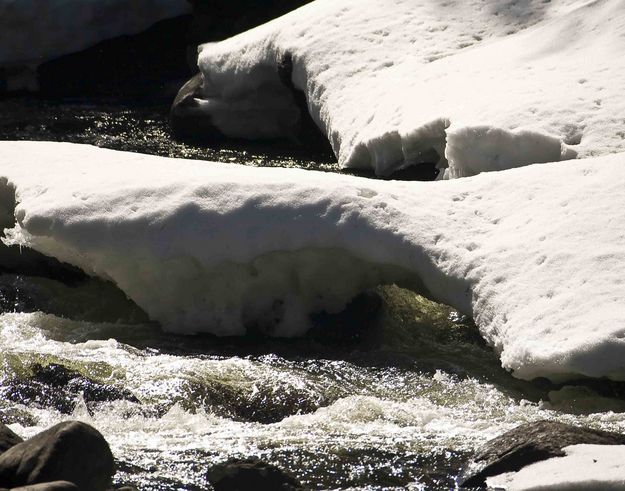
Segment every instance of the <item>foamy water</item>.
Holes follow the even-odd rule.
[[[342,340],[325,343],[322,336],[302,341],[259,340],[236,343],[164,335],[106,284],[89,282],[71,287],[49,280],[2,275],[0,283],[5,311],[0,317],[0,386],[5,395],[0,404],[0,413],[17,433],[27,438],[57,422],[76,418],[94,425],[106,436],[118,461],[117,483],[130,483],[147,490],[210,489],[204,477],[210,464],[235,456],[259,456],[294,472],[305,483],[315,489],[343,488],[365,489],[453,487],[455,477],[471,451],[487,440],[524,422],[546,418],[620,431],[625,430],[621,401],[601,398],[587,389],[564,388],[555,393],[515,379],[498,369],[496,358],[484,346],[466,341],[470,325],[451,310],[394,287],[381,290],[382,306],[376,322],[387,342]],[[34,383],[37,366],[61,365],[81,376],[116,388],[128,398],[97,402],[76,392],[69,412],[58,403],[20,400],[24,384]],[[436,329],[423,327],[443,322],[463,332],[455,338],[439,339]],[[328,319],[319,329],[336,329]],[[62,389],[51,384],[52,395]],[[119,316],[120,322],[102,322]]]

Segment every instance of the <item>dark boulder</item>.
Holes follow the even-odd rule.
[[[625,444],[625,435],[621,434],[579,427],[551,421],[539,421],[522,425],[486,443],[477,453],[474,457],[470,472],[465,471],[459,480],[461,488],[486,487],[486,478],[508,472],[515,472],[528,465],[543,460],[566,455],[562,448],[572,445],[582,444],[617,445]]]
[[[15,488],[13,488],[9,491],[77,491],[79,488],[74,484],[70,482],[66,481],[56,481],[26,486]]]
[[[290,474],[273,465],[263,462],[255,457],[246,459],[231,459],[223,463],[215,465],[209,469],[207,479],[216,491],[255,491],[261,489],[291,491],[304,489],[297,479]]]
[[[24,440],[20,437],[4,424],[0,423],[0,454],[1,454],[20,443]]]
[[[80,491],[104,491],[109,489],[114,471],[114,459],[108,444],[102,435],[95,428],[80,422],[73,421],[60,423],[13,447],[0,456],[0,482],[11,487],[25,486],[56,481],[68,481],[75,484]]]

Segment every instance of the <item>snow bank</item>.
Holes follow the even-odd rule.
[[[103,40],[141,32],[160,20],[185,14],[191,12],[191,5],[185,0],[0,0],[0,67],[6,67],[9,71],[9,84],[28,85],[28,71],[33,72],[38,65],[56,57],[85,49]]]
[[[15,227],[6,231],[7,243],[28,246],[112,281],[167,330],[185,333],[241,334],[251,326],[279,336],[299,335],[308,328],[307,314],[317,311],[337,312],[358,292],[382,282],[393,282],[415,289],[473,316],[486,339],[500,354],[503,365],[522,378],[545,376],[555,380],[582,375],[625,380],[625,187],[625,153],[559,164],[554,163],[435,183],[373,181],[350,176],[279,168],[260,168],[162,158],[60,143],[0,142],[0,203],[10,203],[16,194]]]
[[[615,445],[585,445],[574,445],[564,448],[566,456],[548,459],[525,467],[518,472],[503,474],[486,479],[489,487],[511,491],[578,491],[589,490],[616,491],[625,489],[625,446]]]
[[[225,135],[251,138],[292,137],[294,100],[280,78],[284,60],[292,59],[292,83],[306,94],[310,114],[331,143],[342,167],[374,169],[378,174],[388,174],[396,169],[432,159],[432,149],[440,156],[439,167],[449,167],[449,177],[469,176],[482,171],[625,151],[624,121],[625,103],[622,92],[625,81],[625,0],[530,0],[523,2],[508,0],[453,0],[442,2],[419,0],[318,0],[290,14],[228,40],[202,46],[198,64],[204,76],[203,110]]]

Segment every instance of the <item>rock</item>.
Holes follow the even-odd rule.
[[[200,104],[198,100],[203,98],[202,88],[203,82],[203,77],[201,73],[197,73],[182,86],[174,100],[170,112],[170,126],[175,137],[179,139],[192,140],[200,140],[206,142],[224,139],[224,136],[212,122],[210,117],[206,112],[201,110]]]
[[[20,437],[4,424],[0,423],[0,454],[1,454],[20,443],[24,440]]]
[[[223,463],[215,465],[209,469],[207,479],[216,491],[255,491],[259,489],[265,489],[279,491],[303,490],[304,488],[295,477],[275,466],[264,462],[256,458],[231,459]]]
[[[11,491],[75,491],[79,489],[76,485],[70,482],[66,481],[55,481],[51,482],[25,486],[16,488],[12,488]]]
[[[27,378],[14,379],[7,382],[0,392],[0,396],[11,401],[28,405],[35,405],[48,408],[52,407],[65,414],[69,414],[74,410],[79,395],[81,395],[88,406],[102,402],[121,400],[127,400],[135,403],[139,401],[130,391],[107,384],[101,383],[83,376],[79,373],[57,364],[41,365],[36,364],[32,369],[32,375]]]
[[[82,491],[104,491],[109,489],[114,471],[114,459],[108,444],[101,434],[91,426],[77,421],[60,423],[13,447],[0,456],[0,482],[11,487],[25,486],[55,481],[71,481]]]
[[[486,478],[508,472],[514,472],[528,465],[542,460],[565,455],[563,448],[571,445],[584,444],[621,445],[625,444],[625,435],[621,434],[578,427],[557,422],[547,421],[540,421],[522,425],[486,443],[474,456],[470,471],[466,471],[459,479],[460,486],[465,488],[486,487]]]

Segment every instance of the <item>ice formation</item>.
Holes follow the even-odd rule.
[[[590,490],[615,491],[625,489],[625,446],[601,445],[574,445],[564,448],[566,455],[549,459],[524,467],[519,472],[503,474],[487,479],[488,487],[510,491],[561,491]]]
[[[621,90],[625,83],[625,0],[530,0],[523,2],[508,0],[452,0],[444,2],[404,0],[318,0],[277,20],[222,42],[202,45],[198,64],[204,77],[202,108],[224,135],[255,138],[292,136],[295,106],[294,98],[281,79],[285,59],[292,63],[291,79],[295,87],[305,93],[310,114],[327,137],[342,167],[374,169],[378,174],[390,174],[393,170],[441,156],[437,166],[448,169],[448,177],[470,176],[482,171],[625,151],[625,102]]]
[[[32,85],[35,81],[27,79],[32,78],[35,68],[42,63],[59,56],[85,49],[101,41],[123,35],[135,34],[144,30],[161,20],[191,12],[191,4],[185,0],[52,0],[48,1],[34,0],[0,0],[0,69],[7,69],[9,89]]]
[[[0,203],[10,204],[17,197],[16,209],[4,211],[15,216],[16,226],[6,231],[6,242],[27,246],[77,266],[90,273],[112,281],[167,330],[186,333],[206,331],[221,335],[236,335],[253,325],[277,336],[297,336],[308,328],[308,313],[321,311],[338,312],[357,293],[380,283],[396,283],[422,292],[474,317],[484,337],[500,354],[503,365],[522,378],[545,376],[555,380],[582,375],[625,380],[625,187],[625,154],[538,165],[436,183],[372,181],[356,177],[291,169],[263,168],[170,159],[61,143],[1,142],[0,153]]]

